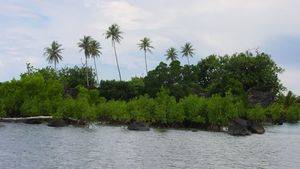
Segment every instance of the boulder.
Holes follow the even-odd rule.
[[[145,131],[149,131],[150,130],[149,125],[143,122],[140,122],[135,121],[131,122],[128,126],[128,130]]]
[[[253,122],[252,122],[248,128],[252,133],[259,134],[264,134],[265,132],[265,130],[262,124],[261,123]]]
[[[60,119],[52,119],[48,124],[48,126],[53,127],[62,127],[67,126],[66,122],[64,120]]]
[[[251,132],[246,128],[248,127],[239,124],[233,121],[233,122],[230,123],[228,127],[228,134],[235,136],[244,136],[251,135]]]

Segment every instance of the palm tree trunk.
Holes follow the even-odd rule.
[[[85,58],[86,64],[85,62],[86,66],[86,77],[87,83],[87,87],[89,87],[89,80],[88,73],[88,69],[87,56]]]
[[[148,70],[147,61],[146,50],[144,52],[145,62],[146,72],[146,76],[148,74]]]
[[[93,57],[94,61],[95,68],[96,74],[97,82],[99,85],[99,80],[97,66],[95,57]]]
[[[54,61],[54,68],[56,72],[57,70],[56,65],[56,61]]]
[[[189,57],[187,57],[188,65],[190,65]]]
[[[122,79],[119,65],[118,60],[116,49],[114,40],[113,43],[112,41],[113,45],[115,56],[116,61],[118,70],[119,76],[120,81],[122,81]]]

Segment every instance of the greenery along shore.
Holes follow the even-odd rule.
[[[122,37],[118,25],[112,25],[106,33],[106,38],[111,39],[114,50],[120,81],[99,81],[96,69],[89,67],[87,60],[92,57],[96,68],[96,58],[101,55],[101,44],[87,35],[77,44],[83,52],[86,60],[82,68],[77,66],[71,68],[67,67],[57,70],[56,66],[62,58],[62,49],[60,44],[54,41],[50,47],[45,49],[45,55],[50,63],[54,63],[54,69],[50,68],[35,69],[28,63],[27,72],[22,74],[20,79],[7,82],[0,83],[0,117],[20,117],[50,115],[58,119],[64,119],[71,118],[89,122],[98,121],[126,124],[133,120],[147,123],[151,125],[170,127],[194,127],[225,126],[238,117],[257,122],[271,122],[275,123],[290,122],[298,122],[300,118],[300,99],[290,92],[285,96],[283,95],[284,87],[277,76],[283,71],[267,54],[258,52],[254,54],[248,52],[222,56],[212,55],[200,60],[196,65],[189,64],[189,57],[194,56],[194,48],[189,42],[183,46],[181,52],[182,56],[187,58],[188,65],[182,65],[178,60],[178,51],[174,48],[170,48],[167,52],[166,56],[170,63],[161,62],[155,69],[148,72],[147,59],[147,53],[151,53],[153,48],[149,37],[141,40],[138,47],[144,52],[146,76],[133,78],[129,81],[122,81],[121,71],[118,62],[116,43],[120,43]]]

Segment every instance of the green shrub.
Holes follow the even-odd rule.
[[[282,117],[284,111],[284,107],[283,105],[278,103],[275,103],[273,104],[268,107],[267,106],[266,112],[266,116],[272,119],[272,121],[276,121],[275,122],[280,120]]]
[[[256,105],[255,107],[248,110],[247,114],[247,118],[250,120],[256,121],[259,122],[264,121],[266,118],[266,112],[264,108],[260,105]]]
[[[183,107],[178,104],[175,99],[176,98],[172,98],[172,100],[171,98],[167,105],[167,123],[172,125],[173,124],[179,124],[183,123],[184,119],[185,119],[185,115],[184,112]]]
[[[63,101],[63,104],[61,104],[57,111],[58,112],[53,114],[54,118],[73,118],[79,120],[90,121],[94,121],[96,118],[96,114],[95,107],[89,104],[88,100],[86,98],[82,98],[76,99],[68,98]]]
[[[153,117],[153,121],[156,123],[163,124],[163,125],[175,123],[179,123],[183,122],[184,118],[185,118],[184,115],[183,109],[179,106],[177,105],[175,97],[171,96],[170,95],[169,91],[163,88],[162,88],[158,94],[157,92],[157,97],[153,100],[155,100],[155,107]]]
[[[86,98],[89,102],[89,103],[94,105],[105,102],[106,100],[105,98],[101,97],[100,98],[100,94],[98,90],[97,89],[93,89],[89,90],[82,86],[77,86],[78,94],[77,98]]]
[[[0,118],[6,117],[6,114],[4,109],[4,105],[0,99]]]
[[[96,109],[98,118],[104,120],[108,121],[121,122],[129,122],[131,119],[130,113],[127,110],[127,103],[124,101],[116,101],[112,100],[105,103],[101,103],[97,105]]]
[[[286,113],[286,120],[291,123],[294,123],[299,121],[300,119],[300,104],[296,104],[294,105],[289,107],[289,108]]]
[[[147,96],[141,96],[138,98],[134,99],[129,102],[128,103],[128,111],[130,114],[132,119],[139,121],[148,122],[152,122],[152,117],[154,112],[155,104],[154,100],[150,98]]]
[[[218,95],[214,95],[209,99],[208,100],[207,108],[208,118],[208,122],[211,124],[220,126],[224,126],[228,125],[228,123],[239,115],[238,108],[237,104],[234,103],[231,95],[226,95],[226,97],[222,97]]]
[[[0,88],[0,96],[2,100],[2,105],[4,106],[1,108],[5,111],[7,116],[10,117],[16,117],[20,116],[20,108],[22,104],[23,100],[23,96],[21,88],[22,85],[21,85],[20,81],[15,80],[11,80],[13,81],[3,83]]]
[[[195,95],[191,95],[189,96],[184,98],[180,100],[180,104],[182,107],[185,114],[185,118],[186,122],[190,123],[203,124],[206,122],[207,114],[207,101],[205,98],[199,97]]]

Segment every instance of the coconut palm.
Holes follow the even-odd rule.
[[[89,81],[88,72],[89,74],[88,69],[88,58],[89,58],[91,54],[90,49],[91,51],[91,44],[92,38],[89,36],[84,36],[82,40],[81,38],[79,43],[78,44],[79,49],[80,47],[80,51],[84,51],[85,57],[85,63],[86,73],[87,87],[89,87]]]
[[[177,50],[174,48],[172,47],[168,49],[166,55],[164,56],[167,56],[167,60],[169,60],[174,61],[178,59],[177,55],[178,57]]]
[[[63,59],[62,55],[61,55],[63,50],[62,47],[61,49],[62,45],[55,41],[53,41],[50,47],[46,47],[44,50],[44,56],[48,57],[47,58],[47,60],[51,65],[53,62],[54,66],[54,67],[56,71],[56,66],[59,62],[60,61]]]
[[[94,40],[92,40],[90,44],[90,55],[93,59],[94,61],[95,71],[96,69],[97,81],[99,85],[98,69],[97,71],[97,69],[96,58],[100,57],[101,53],[102,55],[101,48],[102,50],[101,45],[98,41]]]
[[[143,37],[145,38],[141,39],[139,45],[138,43],[139,49],[144,51],[144,57],[145,61],[146,73],[148,74],[147,58],[147,52],[152,53],[152,49],[155,47],[151,46],[151,42],[152,43],[150,39],[151,38]]]
[[[106,39],[111,39],[113,48],[114,48],[114,52],[117,66],[119,75],[120,82],[122,79],[119,65],[118,60],[116,49],[116,42],[119,43],[120,43],[121,39],[123,39],[123,37],[121,35],[123,32],[120,31],[120,29],[119,25],[115,24],[114,24],[110,26],[106,32],[105,37],[106,35]]]
[[[194,51],[193,47],[191,43],[186,43],[181,49],[181,51],[182,57],[186,57],[188,62],[188,65],[190,65],[190,63],[189,58],[194,56]]]

